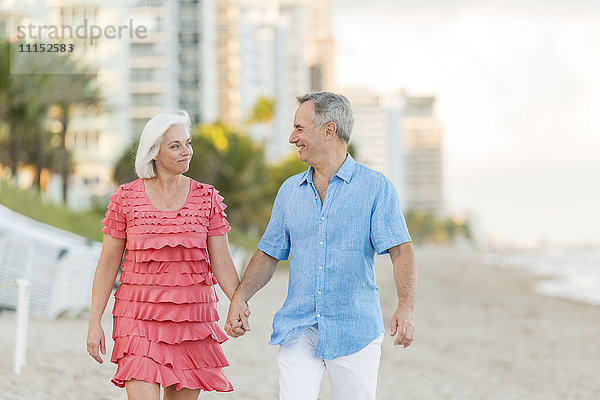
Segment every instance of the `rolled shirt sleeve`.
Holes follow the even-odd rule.
[[[285,187],[286,183],[284,183],[279,190],[275,199],[269,223],[266,230],[261,239],[257,248],[270,256],[280,260],[288,260],[290,249],[290,235],[285,223],[285,213],[284,209],[285,195]]]
[[[378,255],[387,254],[389,248],[407,242],[411,242],[411,238],[409,234],[398,195],[394,186],[385,176],[380,175],[381,180],[380,189],[374,203],[371,218],[371,241]]]

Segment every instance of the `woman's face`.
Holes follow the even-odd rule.
[[[188,171],[190,162],[193,153],[190,136],[183,126],[172,126],[163,134],[162,141],[155,162],[157,173],[181,174]]]

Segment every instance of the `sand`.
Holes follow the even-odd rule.
[[[523,272],[486,265],[481,255],[473,251],[459,251],[444,247],[422,247],[416,249],[419,279],[416,309],[416,337],[413,345],[406,350],[394,347],[388,334],[383,341],[377,399],[456,399],[509,400],[600,399],[600,307],[540,296],[532,292],[533,279]],[[109,383],[116,366],[107,361],[100,366],[88,356],[85,349],[87,316],[60,318],[54,321],[38,318],[31,318],[27,362],[20,377],[12,372],[15,320],[15,313],[5,312],[0,315],[0,399],[30,399],[126,399],[125,391]],[[277,347],[267,345],[273,315],[283,302],[287,288],[287,272],[282,269],[277,271],[272,281],[250,301],[252,331],[241,338],[228,340],[223,346],[232,366],[225,369],[236,390],[231,393],[202,393],[200,399],[276,399],[278,394]],[[396,301],[389,257],[378,257],[376,266],[386,330]],[[319,399],[332,399],[328,381],[324,378]],[[219,306],[223,322],[228,304],[223,295]],[[108,338],[110,334],[110,314],[106,312],[103,324]],[[109,339],[109,353],[113,345]]]

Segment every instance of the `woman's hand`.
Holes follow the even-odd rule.
[[[87,351],[98,363],[102,364],[103,360],[98,352],[100,352],[104,355],[106,355],[105,340],[105,335],[100,322],[95,323],[90,323],[88,328],[87,345]]]

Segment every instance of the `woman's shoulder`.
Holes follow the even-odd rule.
[[[204,183],[197,181],[190,177],[187,177],[190,179],[191,183],[191,188],[194,190],[200,190],[208,192],[213,192],[211,191],[216,190],[214,186],[206,183]]]
[[[139,178],[132,181],[119,185],[115,192],[121,194],[121,196],[127,196],[133,192],[138,192],[143,189],[143,178]]]

